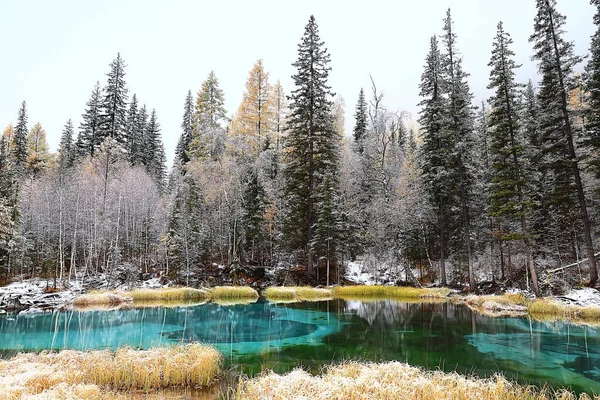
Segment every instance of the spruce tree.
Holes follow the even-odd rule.
[[[339,182],[331,172],[327,172],[320,183],[316,204],[316,220],[314,236],[310,244],[310,248],[312,253],[325,258],[327,269],[326,275],[327,279],[327,285],[329,285],[330,266],[332,262],[335,262],[338,248],[343,238],[347,232],[342,225],[343,219],[338,206],[341,202],[341,197],[339,191]]]
[[[353,131],[353,136],[356,150],[358,154],[362,154],[364,151],[364,144],[363,142],[366,136],[367,132],[367,104],[366,102],[363,88],[361,88],[359,94],[354,117],[355,117],[355,125]]]
[[[132,165],[146,165],[147,161],[146,139],[148,128],[148,113],[146,105],[143,105],[138,111],[136,117],[133,130],[135,139],[132,142],[130,161]]]
[[[290,249],[306,253],[307,269],[309,276],[314,276],[314,257],[325,254],[313,252],[317,247],[314,242],[316,230],[320,229],[316,206],[316,202],[322,199],[325,177],[338,175],[337,166],[339,138],[333,128],[333,118],[331,114],[332,94],[327,84],[330,56],[320,38],[315,18],[311,15],[298,49],[298,60],[292,65],[297,68],[297,73],[292,76],[296,87],[290,97],[290,108],[285,145],[284,160],[285,164],[284,173],[285,178],[284,193],[286,204],[284,231],[285,241]]]
[[[82,116],[83,121],[81,123],[78,137],[76,144],[79,156],[93,156],[98,149],[101,141],[100,137],[101,97],[100,84],[97,82],[86,105],[87,108]]]
[[[423,139],[423,143],[420,149],[420,162],[423,173],[423,180],[428,200],[432,207],[436,219],[439,236],[439,242],[441,281],[442,285],[446,285],[447,281],[445,264],[447,255],[447,246],[450,236],[450,211],[453,205],[454,197],[454,184],[448,177],[449,170],[447,166],[450,142],[448,136],[443,128],[443,120],[446,107],[446,100],[443,95],[442,70],[441,55],[438,45],[437,37],[433,36],[430,41],[430,49],[425,61],[425,69],[421,77],[420,87],[420,96],[424,99],[418,104],[421,108],[419,119]]]
[[[250,254],[249,262],[253,263],[257,260],[257,256],[260,252],[265,238],[265,226],[264,217],[267,207],[264,188],[262,184],[259,180],[258,174],[255,168],[251,167],[246,175],[246,179],[244,183],[243,204],[244,209],[243,220],[243,225],[245,229],[245,241],[247,250]]]
[[[189,175],[185,175],[178,187],[171,212],[171,217],[169,223],[169,251],[172,264],[178,265],[181,273],[181,266],[183,266],[188,273],[192,266],[201,265],[204,259],[208,258],[207,249],[207,229],[204,223],[204,206],[202,194],[196,180]],[[189,278],[189,273],[185,275]],[[190,283],[186,279],[186,284]]]
[[[586,90],[589,94],[589,105],[588,110],[585,116],[585,131],[584,144],[589,148],[589,155],[588,164],[592,169],[598,179],[600,179],[600,0],[591,0],[591,4],[597,8],[593,20],[597,28],[595,33],[592,37],[590,49],[590,58],[586,66],[585,73],[585,80]],[[600,196],[600,188],[597,188],[596,195]]]
[[[11,207],[14,207],[13,200],[15,199],[14,192],[14,176],[10,158],[10,154],[7,141],[4,135],[0,137],[0,268],[5,267],[8,274],[8,256],[10,252],[10,248],[9,243],[13,233],[13,218],[14,212],[11,212]]]
[[[215,135],[219,134],[222,130],[221,123],[227,120],[226,113],[224,106],[224,95],[214,71],[211,71],[206,79],[202,84],[201,90],[198,91],[193,120],[193,131],[189,154],[191,158],[200,159],[205,159],[210,156],[217,156],[216,151],[211,144]]]
[[[13,183],[14,185],[13,178],[14,179],[9,148],[6,138],[3,135],[0,139],[0,203],[4,203],[6,205],[10,204],[13,197],[13,190],[14,192]]]
[[[183,117],[181,126],[182,132],[175,151],[176,159],[182,164],[187,164],[190,160],[188,154],[193,133],[193,100],[191,90],[189,90],[185,100]]]
[[[458,51],[456,45],[456,40],[450,8],[445,19],[443,41],[446,50],[442,58],[442,87],[448,98],[448,105],[443,123],[443,128],[449,137],[448,171],[449,175],[447,179],[456,187],[461,213],[463,236],[466,249],[469,275],[469,287],[471,292],[476,289],[475,284],[471,237],[472,212],[471,210],[472,194],[474,182],[473,169],[474,162],[472,158],[474,121],[472,99],[467,80],[468,74],[462,70],[462,58],[458,57]]]
[[[60,170],[65,170],[73,166],[76,155],[75,147],[73,142],[74,132],[74,127],[70,118],[65,125],[62,132],[59,146],[58,157],[58,162]]]
[[[573,43],[565,41],[562,35],[566,18],[556,11],[556,0],[536,0],[537,12],[534,22],[534,32],[530,38],[534,45],[535,54],[533,58],[539,61],[539,68],[542,78],[538,97],[540,114],[541,166],[549,173],[553,188],[551,195],[547,202],[552,215],[557,216],[561,224],[557,230],[573,231],[573,219],[578,216],[571,214],[577,203],[579,207],[579,217],[583,225],[583,233],[590,269],[590,286],[595,286],[598,279],[590,222],[575,146],[568,105],[568,89],[572,81],[573,66],[580,62],[581,58],[574,54]]]
[[[111,61],[107,84],[104,88],[104,94],[101,102],[102,110],[100,117],[99,131],[102,140],[107,137],[111,138],[122,144],[125,144],[125,132],[127,112],[127,102],[128,92],[125,81],[125,63],[118,52],[116,60]]]
[[[153,109],[146,129],[142,146],[142,160],[149,174],[154,178],[158,185],[162,188],[166,177],[165,154],[164,149],[160,135],[160,125],[157,120],[156,111]]]
[[[138,122],[138,103],[136,93],[132,97],[127,114],[126,120],[125,131],[125,149],[128,155],[130,160],[133,164],[135,156],[134,156],[136,148],[140,139],[140,134]]]
[[[515,81],[515,70],[519,67],[514,60],[514,53],[510,47],[513,42],[509,34],[504,31],[502,21],[497,25],[497,34],[494,41],[491,59],[488,65],[492,68],[488,88],[495,91],[490,101],[491,111],[488,122],[491,135],[490,151],[492,172],[491,177],[490,200],[490,214],[500,222],[503,235],[501,240],[523,240],[527,254],[527,265],[531,274],[532,283],[535,294],[539,295],[537,280],[529,239],[528,219],[528,201],[525,197],[525,184],[523,162],[523,145],[519,139],[520,125],[518,110],[519,85]],[[511,223],[515,220],[519,220],[520,229],[515,229]]]
[[[18,173],[23,173],[25,169],[28,154],[27,149],[27,141],[28,131],[27,124],[28,120],[26,106],[26,102],[23,101],[18,113],[17,123],[14,128],[13,133],[12,154],[15,164]]]

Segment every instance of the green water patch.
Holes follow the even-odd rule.
[[[105,348],[113,349],[125,345],[143,349],[155,346],[166,346],[182,342],[210,343],[223,353],[225,368],[252,376],[267,368],[283,374],[299,366],[318,374],[325,365],[350,359],[376,362],[396,360],[430,369],[437,369],[487,377],[499,372],[518,382],[542,386],[548,384],[556,388],[566,387],[579,393],[600,393],[600,333],[597,329],[560,322],[539,322],[524,318],[491,318],[474,313],[467,307],[445,303],[420,303],[386,300],[365,302],[336,299],[331,301],[276,304],[260,301],[254,304],[222,306],[214,303],[200,305],[165,308],[134,308],[125,310],[80,312],[76,311],[37,315],[0,316],[0,354],[10,355],[21,349],[29,351],[70,348],[83,350]]]

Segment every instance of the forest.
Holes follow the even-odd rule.
[[[349,262],[358,262],[383,283],[438,284],[476,291],[480,282],[502,281],[530,289],[537,295],[553,290],[549,271],[563,270],[562,278],[596,286],[598,278],[596,262],[600,226],[600,0],[591,0],[598,12],[592,17],[597,30],[591,40],[588,56],[575,54],[573,44],[565,39],[565,16],[556,11],[556,0],[538,0],[531,38],[538,79],[519,83],[511,36],[500,21],[489,50],[489,88],[493,94],[485,103],[475,105],[450,9],[431,38],[419,86],[421,99],[418,120],[389,105],[373,77],[371,86],[361,89],[351,116],[345,116],[345,102],[328,83],[331,56],[311,15],[297,46],[292,88],[283,88],[260,59],[250,68],[241,104],[231,115],[224,107],[225,96],[216,73],[211,71],[200,87],[183,94],[180,135],[172,165],[168,169],[158,111],[143,102],[127,84],[126,55],[118,54],[108,67],[106,77],[93,84],[78,127],[66,120],[57,153],[50,152],[43,125],[29,121],[27,103],[15,104],[15,120],[6,127],[0,139],[0,282],[42,276],[56,289],[87,276],[110,275],[124,266],[141,276],[164,276],[183,284],[206,284],[211,271],[225,269],[233,283],[258,280],[256,271],[300,271],[306,283],[339,283]],[[346,118],[354,118],[352,132],[345,132]]]

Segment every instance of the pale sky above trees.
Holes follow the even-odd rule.
[[[451,6],[460,51],[464,57],[464,69],[471,74],[469,81],[476,105],[488,96],[489,60],[497,22],[502,19],[506,30],[513,36],[517,63],[523,64],[516,77],[521,81],[537,80],[536,65],[530,59],[533,52],[528,39],[532,32],[535,7],[535,0],[507,0],[496,2],[485,0],[365,1],[329,1],[307,0],[299,2],[264,1],[125,1],[111,0],[99,2],[26,0],[0,2],[0,52],[2,56],[0,80],[0,129],[15,123],[20,103],[26,99],[30,128],[39,121],[46,131],[51,150],[56,150],[63,126],[70,117],[78,128],[87,101],[96,81],[105,84],[110,63],[120,51],[128,67],[126,79],[130,95],[134,94],[151,109],[156,108],[168,159],[172,160],[179,135],[185,97],[190,88],[195,95],[211,70],[215,71],[225,95],[225,105],[230,116],[236,111],[242,98],[248,73],[257,60],[262,58],[273,85],[279,78],[287,94],[292,88],[293,63],[297,57],[297,47],[310,14],[314,14],[332,58],[330,80],[332,90],[343,97],[346,103],[346,128],[350,131],[356,101],[361,86],[369,93],[371,73],[388,106],[408,111],[416,119],[420,78],[431,35],[441,33],[446,9]],[[587,0],[558,0],[558,11],[567,16],[567,39],[575,42],[577,54],[587,54],[594,27],[592,21],[593,9]]]

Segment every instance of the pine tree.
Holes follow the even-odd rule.
[[[184,112],[181,126],[182,132],[175,151],[176,159],[182,164],[188,163],[190,159],[188,154],[193,133],[193,100],[191,90],[187,94],[184,106]]]
[[[491,200],[490,209],[490,215],[500,221],[503,234],[501,239],[509,241],[514,240],[523,240],[527,253],[527,265],[531,274],[533,289],[536,295],[539,295],[536,272],[534,266],[529,240],[529,232],[527,220],[528,214],[528,201],[525,197],[525,187],[523,161],[523,147],[518,136],[520,129],[518,111],[518,104],[519,86],[515,81],[515,70],[519,67],[514,60],[514,53],[510,47],[513,42],[509,34],[504,31],[502,21],[497,25],[497,34],[494,41],[491,59],[488,65],[492,68],[488,88],[496,91],[489,101],[491,108],[488,124],[491,134],[490,152],[492,169],[490,195]],[[520,229],[514,229],[511,222],[515,220],[520,220]]]
[[[125,63],[118,52],[116,60],[111,61],[107,84],[104,88],[104,95],[101,102],[102,110],[100,115],[99,132],[102,141],[107,137],[114,139],[119,143],[124,144],[126,139],[125,134],[126,120],[127,112],[126,108],[127,104],[127,94],[128,92],[124,78],[125,76]]]
[[[80,130],[76,144],[78,151],[78,155],[84,157],[89,156],[93,156],[99,147],[101,142],[100,137],[101,99],[100,84],[97,82],[87,103],[86,104],[87,108],[82,116],[83,121],[80,126]]]
[[[258,60],[250,71],[242,101],[232,122],[230,133],[233,135],[240,135],[246,143],[251,155],[256,155],[270,146],[272,141],[270,124],[273,111],[272,102],[272,90],[269,81],[269,75],[264,69],[262,60]]]
[[[367,133],[367,104],[366,102],[363,87],[360,90],[355,112],[354,116],[355,118],[355,125],[353,131],[353,135],[355,146],[356,151],[361,155],[364,151],[364,144],[363,142],[366,137]]]
[[[442,285],[446,285],[447,281],[445,264],[447,253],[447,246],[450,236],[451,209],[454,201],[454,184],[449,175],[450,170],[447,166],[448,154],[452,144],[443,126],[443,120],[446,107],[446,100],[443,95],[442,68],[441,55],[438,45],[437,37],[433,36],[430,41],[430,49],[425,61],[425,69],[422,75],[420,85],[420,96],[424,99],[418,104],[421,108],[419,120],[423,139],[423,143],[420,149],[420,160],[427,197],[433,209],[437,222],[437,226],[439,233],[439,241],[441,280]]]
[[[530,38],[534,45],[535,54],[533,58],[539,61],[539,68],[542,78],[538,97],[540,114],[541,160],[542,167],[548,171],[553,185],[552,198],[547,202],[552,214],[563,220],[559,229],[569,231],[573,229],[572,222],[576,215],[571,215],[576,202],[579,206],[579,216],[583,225],[583,232],[590,269],[590,286],[595,286],[598,278],[589,217],[574,141],[568,106],[567,91],[572,80],[573,66],[580,62],[581,58],[574,55],[573,43],[565,41],[562,36],[566,18],[556,11],[556,0],[537,0],[537,14],[534,21],[534,32]]]
[[[586,66],[585,73],[585,79],[586,89],[589,94],[589,107],[585,117],[585,131],[584,144],[588,147],[590,156],[588,162],[594,172],[596,177],[600,179],[600,0],[591,0],[591,4],[597,8],[593,19],[597,29],[592,38],[590,49],[590,58]],[[598,188],[595,194],[600,195],[600,188]]]
[[[442,87],[448,96],[448,106],[446,115],[443,121],[445,129],[450,138],[449,173],[454,176],[450,178],[451,184],[455,185],[458,191],[457,195],[460,205],[464,242],[466,249],[469,274],[469,286],[471,291],[476,290],[475,283],[471,239],[471,202],[474,179],[472,154],[474,121],[472,99],[467,80],[468,74],[462,70],[462,59],[458,57],[458,52],[456,46],[456,36],[453,30],[453,22],[449,8],[445,19],[443,40],[446,51],[442,58],[443,83]]]
[[[332,94],[327,83],[330,57],[319,36],[318,29],[314,16],[311,16],[307,25],[301,42],[298,47],[298,60],[292,65],[297,68],[297,73],[292,76],[296,87],[290,97],[290,110],[284,156],[285,168],[285,177],[284,190],[286,202],[286,216],[284,224],[284,236],[290,249],[304,251],[307,255],[307,271],[310,277],[314,274],[313,257],[325,254],[315,254],[314,231],[320,228],[316,209],[316,203],[322,194],[324,180],[327,175],[337,176],[338,138],[333,128],[333,118],[331,114]]]
[[[23,173],[26,166],[28,153],[27,150],[27,139],[28,131],[27,124],[28,120],[26,107],[26,103],[24,100],[18,113],[18,118],[17,123],[14,128],[12,148],[12,154],[16,167],[18,173]]]
[[[74,127],[70,118],[65,125],[62,132],[59,146],[58,159],[59,168],[63,171],[73,166],[76,154],[73,141],[74,133]]]

